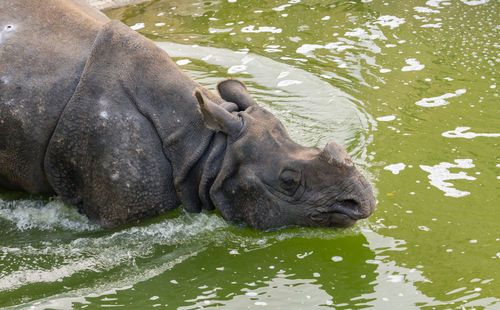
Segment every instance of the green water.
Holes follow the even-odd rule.
[[[262,233],[226,223],[215,213],[194,215],[178,211],[137,225],[104,232],[69,207],[54,199],[27,197],[14,193],[0,193],[0,307],[27,308],[96,308],[106,306],[122,306],[130,308],[221,308],[314,309],[319,308],[352,309],[500,309],[500,103],[497,84],[500,55],[500,6],[497,0],[321,1],[317,0],[265,1],[157,1],[106,11],[111,18],[118,19],[157,42],[195,79],[212,90],[218,80],[234,76],[244,81],[260,104],[272,111],[283,121],[294,139],[306,145],[322,146],[332,138],[343,144],[374,186],[379,204],[373,216],[348,230],[307,229],[300,228]]]

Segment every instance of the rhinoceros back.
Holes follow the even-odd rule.
[[[83,2],[62,0],[1,0],[0,5],[0,187],[25,190],[32,193],[53,192],[44,173],[43,164],[47,145],[65,105],[72,96],[77,85],[96,36],[103,24],[109,21],[106,17]]]

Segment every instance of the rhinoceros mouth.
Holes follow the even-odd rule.
[[[349,227],[355,224],[358,220],[367,217],[357,211],[356,207],[357,203],[351,200],[347,200],[335,204],[329,207],[323,207],[319,208],[311,215],[311,219],[316,225],[323,226],[345,227]]]
[[[357,220],[353,218],[349,215],[341,212],[335,211],[329,212],[323,212],[317,213],[311,216],[311,220],[313,221],[313,226],[330,227],[349,227],[355,224]]]

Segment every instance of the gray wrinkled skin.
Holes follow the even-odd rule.
[[[0,5],[0,180],[0,187],[23,190],[32,193],[56,193],[67,203],[75,205],[93,221],[105,227],[114,227],[176,208],[181,204],[188,212],[199,212],[203,209],[217,209],[226,220],[245,223],[260,229],[293,225],[331,227],[349,227],[359,219],[368,217],[375,209],[375,200],[370,185],[354,166],[345,150],[332,141],[323,149],[303,147],[292,141],[280,121],[254,101],[243,84],[236,80],[224,80],[217,85],[218,96],[200,86],[179,69],[166,53],[153,43],[117,21],[112,21],[85,3],[59,0],[1,0]]]

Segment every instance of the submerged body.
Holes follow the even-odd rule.
[[[216,208],[226,220],[246,222],[253,227],[264,228],[287,225],[322,226],[351,226],[356,220],[369,216],[375,208],[375,200],[370,186],[353,165],[344,149],[332,142],[324,150],[303,147],[292,141],[281,123],[270,113],[257,105],[240,81],[227,80],[217,84],[218,96],[206,90],[180,70],[167,54],[150,41],[119,22],[112,21],[84,3],[58,0],[44,1],[6,0],[0,6],[0,186],[35,193],[56,193],[66,202],[77,206],[92,220],[108,228],[176,208],[180,204],[190,212]]]

